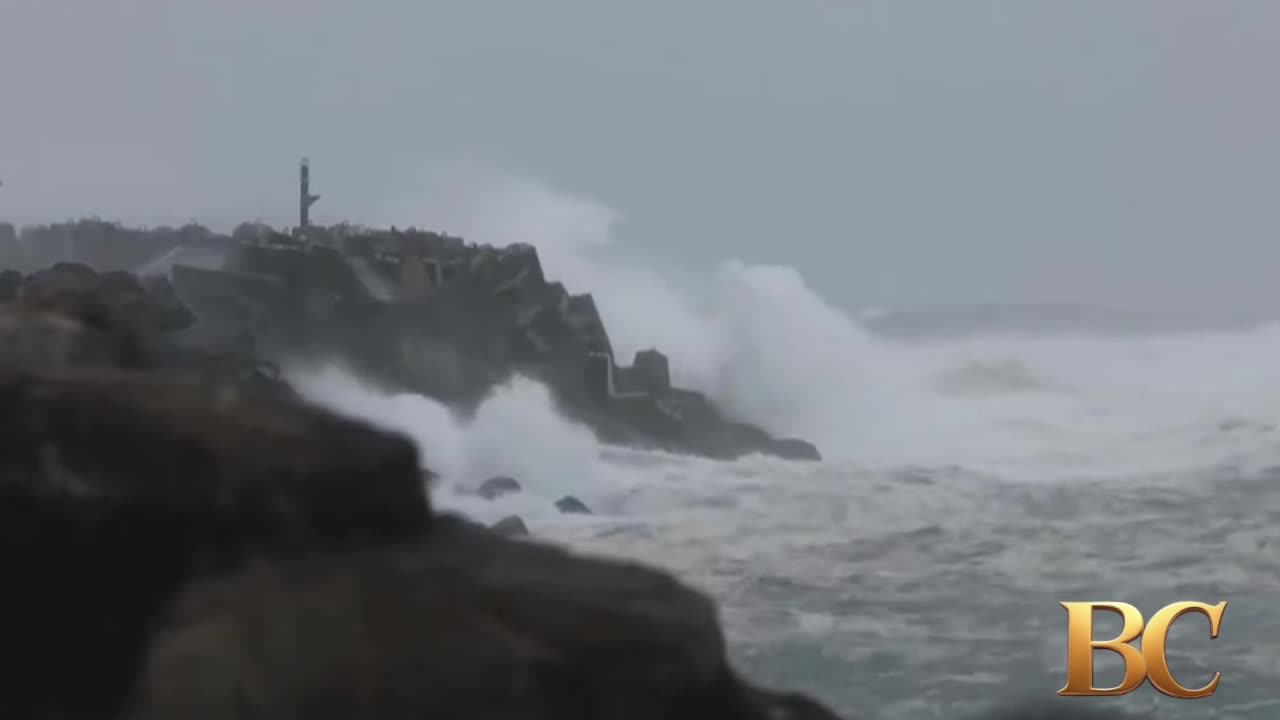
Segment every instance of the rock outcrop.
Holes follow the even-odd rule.
[[[811,698],[754,687],[731,668],[714,606],[707,597],[657,569],[627,562],[579,556],[537,541],[512,539],[432,508],[413,442],[237,378],[197,373],[150,351],[135,315],[125,321],[100,284],[92,293],[56,293],[4,305],[0,354],[0,563],[6,584],[0,602],[0,718],[136,720],[255,718],[359,720],[410,718],[514,720],[834,720],[835,714]],[[1057,708],[1021,708],[997,717],[1054,720],[1118,719],[1119,714]]]
[[[0,716],[33,718],[402,718],[708,718],[835,717],[813,701],[755,689],[731,670],[712,602],[661,571],[630,563],[581,557],[542,543],[512,540],[462,519],[432,512],[411,441],[328,413],[292,397],[168,370],[151,359],[80,354],[53,368],[4,348],[0,384],[0,564],[5,570],[4,612],[0,614]],[[55,312],[15,305],[9,323],[44,325]],[[93,347],[98,331],[65,314],[67,337]]]
[[[232,379],[281,393],[291,393],[273,364],[258,357],[251,338],[238,344],[206,345],[181,341],[182,332],[192,327],[198,320],[178,297],[169,281],[162,277],[141,277],[124,271],[98,272],[80,263],[59,263],[27,275],[11,271],[0,274],[0,340],[6,349],[0,356],[0,366],[20,360],[30,366],[48,368],[72,365],[110,365],[146,368],[157,363],[210,378]]]
[[[528,528],[521,517],[516,515],[512,515],[503,518],[490,527],[491,530],[501,535],[508,536],[524,536],[529,534]]]
[[[520,492],[522,489],[520,483],[513,478],[506,476],[495,476],[484,481],[476,488],[475,492],[479,497],[491,500],[509,494]]]
[[[475,245],[445,234],[414,230],[369,230],[345,225],[308,228],[305,239],[258,224],[243,224],[227,236],[197,225],[141,231],[91,219],[79,222],[21,229],[0,225],[0,263],[30,274],[0,276],[0,300],[48,286],[58,288],[108,282],[122,298],[142,288],[155,297],[167,292],[175,302],[162,309],[156,302],[147,307],[152,325],[178,331],[213,355],[250,347],[258,359],[276,364],[319,355],[342,361],[378,383],[431,396],[465,412],[476,407],[494,388],[515,375],[531,376],[550,388],[563,413],[591,427],[603,442],[730,459],[757,452],[797,460],[819,460],[818,450],[806,441],[775,439],[761,429],[726,417],[702,394],[672,386],[668,357],[653,348],[636,353],[630,365],[621,365],[592,295],[575,294],[545,275],[536,249],[522,243],[503,248]],[[142,269],[173,281],[159,286],[119,270]],[[202,262],[188,261],[193,252]]]
[[[211,327],[222,326],[221,335],[255,331],[275,353],[331,354],[348,360],[364,373],[462,407],[473,407],[497,385],[517,373],[545,382],[566,414],[592,427],[603,441],[729,459],[756,452],[806,460],[819,458],[815,447],[797,440],[777,441],[759,428],[728,419],[701,393],[672,387],[667,357],[655,349],[638,352],[630,366],[619,365],[601,315],[591,294],[576,294],[546,277],[536,248],[521,243],[502,248],[472,245],[452,236],[415,230],[382,232],[342,227],[309,229],[306,241],[262,228],[243,235],[221,271],[174,266],[174,283]]]
[[[555,502],[555,506],[561,513],[568,514],[591,514],[591,510],[578,498],[571,496],[565,496]]]

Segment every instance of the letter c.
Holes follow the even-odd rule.
[[[1153,615],[1143,632],[1142,653],[1148,668],[1148,677],[1153,687],[1165,695],[1180,699],[1193,699],[1209,697],[1215,693],[1221,678],[1221,673],[1215,673],[1207,685],[1198,689],[1189,689],[1182,686],[1172,677],[1167,658],[1167,635],[1173,623],[1184,615],[1196,613],[1206,616],[1210,622],[1210,639],[1218,638],[1220,626],[1227,602],[1221,602],[1215,606],[1199,602],[1183,601],[1166,606]]]

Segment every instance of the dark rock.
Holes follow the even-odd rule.
[[[822,458],[818,450],[813,444],[797,439],[777,439],[772,442],[773,454],[781,458],[790,460],[821,461]]]
[[[138,277],[128,271],[116,270],[106,272],[97,277],[96,287],[105,294],[112,295],[144,295],[146,291]]]
[[[22,274],[14,270],[5,270],[0,273],[0,302],[8,302],[17,299],[23,280]]]
[[[294,238],[262,229],[243,234],[224,271],[174,265],[174,283],[212,335],[227,337],[246,331],[257,333],[276,353],[335,356],[378,383],[423,393],[465,412],[473,409],[499,384],[518,373],[546,383],[564,413],[594,429],[601,441],[730,459],[753,453],[775,454],[774,440],[760,429],[727,421],[703,395],[671,387],[669,359],[654,348],[638,352],[631,367],[616,366],[610,339],[590,294],[570,295],[561,283],[547,281],[534,247],[518,244],[503,248],[467,245],[456,238],[416,230],[386,232],[338,226],[308,230],[314,241],[307,247]]]
[[[60,312],[86,326],[98,329],[119,338],[129,334],[139,343],[145,337],[165,334],[184,329],[195,323],[195,317],[177,298],[168,282],[162,279],[143,280],[126,271],[112,271],[99,275],[87,266],[74,263],[60,263],[14,282],[15,273],[11,272],[0,277],[0,300],[19,300],[24,307]]]
[[[555,503],[556,508],[561,512],[567,514],[591,514],[591,510],[581,501],[573,496],[565,496]]]
[[[239,519],[235,530],[242,538],[257,532],[263,542],[280,543],[313,536],[345,540],[365,526],[376,525],[391,533],[398,528],[420,529],[428,526],[428,505],[414,445],[403,437],[386,434],[302,403],[284,402],[273,396],[247,392],[235,386],[193,382],[184,375],[145,374],[94,368],[68,369],[58,373],[0,372],[0,454],[4,487],[47,484],[45,473],[54,467],[83,496],[98,498],[141,496],[154,505],[171,504],[179,513],[185,506],[211,502]],[[181,469],[182,482],[174,482],[170,473]]]
[[[491,500],[506,494],[521,492],[522,488],[518,481],[510,477],[504,476],[498,476],[487,479],[476,488],[475,494],[485,499]]]
[[[502,518],[490,528],[498,534],[506,536],[524,536],[529,534],[528,528],[521,517],[514,515]]]
[[[172,607],[167,624],[153,641],[129,717],[302,717],[340,720],[358,717],[507,718],[616,718],[765,720],[776,707],[804,707],[812,718],[828,718],[802,703],[753,690],[729,669],[713,606],[706,598],[662,573],[638,565],[579,557],[540,543],[508,540],[469,523],[442,519],[432,536],[403,549],[344,555],[283,557],[252,562],[236,572],[204,577],[187,585]]]
[[[651,392],[660,394],[665,393],[671,389],[670,371],[668,358],[656,349],[650,349],[637,352],[634,357],[631,369],[637,385]]]
[[[197,322],[197,316],[180,300],[168,279],[161,277],[152,277],[142,280],[145,291],[146,305],[142,315],[146,324],[160,332],[175,332],[189,328]]]
[[[4,613],[0,613],[0,712],[4,717],[124,719],[261,717],[330,720],[397,718],[764,720],[789,707],[811,718],[829,718],[815,702],[754,689],[731,669],[713,605],[705,596],[662,572],[639,564],[581,557],[542,543],[509,539],[470,521],[430,513],[414,446],[408,439],[334,416],[291,397],[255,393],[158,371],[75,367],[0,370],[0,566],[5,569]]]
[[[169,333],[184,329],[195,323],[196,318],[176,296],[167,280],[160,278],[149,278],[145,281],[127,271],[110,271],[98,277],[95,285],[98,295],[119,314],[134,323],[140,331],[154,333]]]
[[[93,289],[97,282],[97,273],[88,265],[72,262],[58,262],[51,266],[33,273],[25,278],[20,292],[24,298],[38,301],[45,295],[58,295],[67,290],[82,291]]]
[[[815,700],[797,693],[785,693],[753,690],[754,700],[763,709],[763,716],[769,720],[840,720],[839,716]]]
[[[146,352],[136,330],[90,290],[65,289],[57,292],[45,292],[23,300],[21,304],[11,303],[0,305],[0,367],[21,367],[45,370],[71,366],[141,367],[148,365]]]
[[[468,412],[513,374],[529,375],[550,387],[564,414],[593,428],[602,441],[728,459],[754,453],[791,452],[756,427],[747,432],[715,410],[705,397],[671,386],[670,360],[655,348],[637,352],[630,367],[618,366],[599,310],[590,293],[575,294],[545,276],[536,249],[520,243],[503,248],[472,245],[449,235],[412,229],[383,231],[340,225],[308,229],[309,242],[258,223],[243,223],[229,236],[192,224],[179,228],[134,229],[96,219],[24,228],[20,237],[0,226],[0,257],[27,270],[54,262],[26,278],[20,293],[33,297],[96,288],[118,313],[138,320],[139,335],[180,331],[219,352],[239,347],[234,338],[253,336],[257,359],[281,363],[295,355],[335,357],[378,384],[425,394],[458,410]],[[225,261],[220,269],[187,265],[175,252],[193,249]],[[174,288],[163,277],[141,282],[132,272],[154,273],[163,266],[172,274]],[[0,284],[0,301],[13,297]]]
[[[246,554],[302,548],[348,547],[421,533],[430,527],[428,504],[418,477],[416,452],[412,443],[302,405],[250,397],[231,387],[194,384],[185,379],[90,367],[53,373],[0,371],[0,566],[6,570],[5,612],[0,615],[4,672],[0,674],[0,708],[11,717],[112,717],[99,704],[121,703],[146,650],[148,630],[163,607],[191,573],[237,565]]]
[[[0,298],[0,366],[45,369],[68,367],[175,367],[217,381],[232,381],[249,388],[280,394],[294,394],[272,364],[238,348],[213,349],[183,343],[173,333],[189,326],[195,319],[165,279],[140,278],[128,272],[114,271],[98,275],[77,264],[63,264],[21,280],[22,295],[5,302]]]

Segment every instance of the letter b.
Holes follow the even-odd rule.
[[[1160,693],[1180,699],[1204,698],[1215,694],[1221,675],[1217,672],[1207,685],[1198,689],[1188,689],[1177,683],[1169,669],[1166,654],[1168,632],[1174,621],[1185,614],[1196,613],[1205,615],[1210,621],[1210,639],[1217,639],[1226,601],[1213,606],[1197,602],[1181,602],[1172,604],[1158,611],[1145,626],[1141,613],[1133,605],[1117,602],[1062,602],[1068,614],[1068,665],[1066,686],[1057,694],[1065,696],[1105,696],[1122,695],[1135,691],[1147,678]],[[1108,650],[1120,655],[1126,667],[1122,684],[1111,688],[1094,688],[1093,665],[1093,650]],[[1123,626],[1120,635],[1111,641],[1095,641],[1093,637],[1093,614],[1096,609],[1121,615]],[[1143,636],[1141,650],[1129,644]]]

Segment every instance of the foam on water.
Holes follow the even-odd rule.
[[[1177,598],[1232,602],[1222,640],[1209,645],[1196,628],[1177,628],[1175,671],[1190,682],[1223,671],[1223,689],[1210,704],[1222,718],[1270,718],[1278,708],[1268,690],[1280,676],[1280,624],[1271,599],[1280,591],[1279,502],[1264,467],[1280,462],[1280,445],[1266,426],[1220,425],[1215,419],[1246,417],[1246,403],[1218,416],[1219,403],[1184,407],[1180,418],[1150,410],[1127,416],[1128,401],[1111,404],[1107,424],[1073,429],[1063,425],[1071,399],[1045,404],[1060,415],[1035,426],[1036,452],[1025,451],[1026,428],[1010,427],[995,413],[972,457],[991,453],[987,469],[923,461],[869,464],[839,461],[810,465],[755,458],[729,464],[597,447],[585,430],[555,416],[544,389],[524,379],[498,391],[467,424],[434,402],[417,396],[382,393],[331,367],[301,379],[304,390],[323,402],[411,435],[446,483],[435,493],[436,504],[490,522],[511,513],[522,515],[535,534],[594,552],[637,558],[671,569],[717,598],[740,662],[765,680],[811,690],[861,716],[903,718],[943,717],[992,699],[992,693],[1032,687],[1048,698],[1063,672],[1061,599],[1106,599],[1133,601],[1148,612]],[[499,472],[519,477],[526,491],[486,503],[456,490]],[[566,492],[580,497],[599,514],[589,517],[560,515],[551,504]],[[1171,717],[1205,717],[1203,704],[1160,707]],[[1160,702],[1145,691],[1123,700],[1132,706]],[[922,449],[921,456],[954,452],[950,441]],[[1034,405],[1009,414],[1033,417]],[[976,422],[978,411],[959,414]]]
[[[1158,704],[1167,717],[1273,718],[1280,709],[1270,690],[1280,678],[1280,614],[1271,607],[1280,586],[1280,498],[1271,483],[1280,460],[1280,329],[1156,338],[985,338],[904,345],[879,340],[813,293],[795,270],[728,262],[696,293],[641,270],[592,262],[590,252],[608,244],[609,215],[590,203],[520,183],[501,186],[484,213],[491,225],[468,226],[465,213],[449,225],[478,240],[500,243],[548,218],[574,227],[530,229],[552,278],[573,275],[570,290],[595,290],[612,337],[620,348],[660,347],[669,353],[681,380],[711,394],[734,413],[781,433],[813,439],[828,460],[806,465],[755,457],[728,463],[598,447],[589,431],[557,416],[543,387],[520,378],[498,391],[465,423],[428,398],[379,391],[333,366],[292,371],[304,392],[317,400],[413,436],[427,464],[444,477],[435,502],[487,521],[518,512],[536,534],[596,552],[640,558],[671,569],[717,598],[740,661],[764,680],[811,690],[858,717],[944,718],[1007,693],[1053,696],[1065,662],[1063,599],[1123,599],[1149,611],[1174,600],[1231,601],[1221,640],[1209,644],[1201,628],[1175,626],[1174,672],[1193,685],[1219,669],[1223,686],[1212,700],[1180,704],[1148,690],[1114,701],[1140,707]],[[526,491],[485,503],[456,490],[498,473],[518,477]],[[976,365],[993,369],[965,393],[947,392],[946,380]],[[572,493],[598,512],[591,517],[558,515],[551,503]]]

